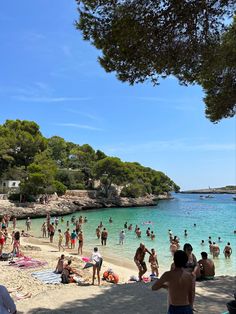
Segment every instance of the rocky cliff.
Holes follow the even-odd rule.
[[[93,197],[95,195],[85,192],[83,193],[79,193],[79,195],[73,195],[73,193],[69,193],[64,196],[60,197],[55,197],[45,204],[33,203],[14,203],[7,200],[0,200],[0,216],[3,216],[4,214],[8,214],[12,216],[16,216],[18,219],[23,218],[30,216],[31,218],[35,217],[45,217],[48,212],[52,215],[64,215],[73,213],[78,211],[90,209],[95,209],[113,207],[131,207],[150,206],[154,206],[157,204],[158,198],[150,195],[144,197],[136,198],[126,198],[116,197],[107,199],[100,197]],[[171,197],[168,195],[164,196],[161,196],[160,199],[168,199]]]

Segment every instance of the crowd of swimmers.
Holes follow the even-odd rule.
[[[198,261],[194,254],[192,245],[190,243],[185,243],[181,251],[180,238],[169,229],[168,234],[170,245],[170,251],[174,258],[174,262],[171,266],[170,271],[164,273],[160,278],[153,286],[153,290],[157,290],[168,284],[170,301],[170,312],[178,306],[179,301],[185,309],[187,314],[192,313],[195,294],[195,284],[196,280],[209,280],[214,278],[215,274],[215,270],[214,259],[219,257],[221,253],[219,243],[223,242],[220,236],[217,241],[213,241],[210,235],[208,238],[209,252],[212,256],[213,260],[209,258],[205,248],[206,244],[204,239],[200,244],[202,248],[201,257]],[[65,222],[63,217],[52,217],[48,213],[46,219],[42,224],[41,229],[43,238],[49,237],[50,243],[54,243],[54,239],[55,233],[57,233],[58,245],[58,250],[75,249],[78,240],[78,254],[83,255],[83,250],[84,236],[82,228],[84,224],[88,222],[87,218],[72,216],[70,221],[66,220],[66,230],[62,230],[62,224]],[[5,214],[1,221],[0,236],[0,256],[2,256],[4,245],[11,238],[12,252],[15,256],[20,256],[20,238],[30,236],[31,226],[31,218],[29,217],[25,220],[26,232],[16,230],[17,218]],[[147,270],[147,266],[145,262],[145,256],[147,252],[149,256],[148,260],[151,270],[151,276],[155,278],[159,278],[159,264],[156,250],[153,248],[149,249],[141,242],[134,255],[134,261],[138,269],[138,280],[142,281]],[[63,283],[80,282],[82,274],[72,266],[72,260],[65,260],[65,256],[63,253],[58,261],[55,271],[61,274]],[[96,246],[89,260],[93,267],[92,282],[93,285],[96,277],[98,281],[98,285],[100,285],[100,273],[102,261],[102,257]],[[108,238],[108,231],[101,221],[95,231],[96,236],[101,242],[101,246],[106,246]],[[126,232],[133,231],[133,224],[125,222],[123,228],[119,233],[119,245],[125,244]],[[154,232],[151,228],[152,222],[143,223],[143,225],[150,225],[146,228],[145,237],[154,240],[155,236]],[[223,250],[224,257],[229,259],[233,251],[228,241]],[[142,230],[137,224],[134,229],[137,238],[142,238]],[[12,222],[12,232],[9,237],[8,230],[10,219]],[[180,276],[184,279],[182,285],[175,280]],[[186,242],[188,236],[188,232],[185,228],[183,235]],[[114,222],[111,216],[108,221],[109,225]],[[73,230],[69,231],[72,223]],[[190,297],[185,298],[188,292]],[[185,300],[184,302],[179,300]]]
[[[61,227],[65,221],[63,215],[59,218],[58,216],[52,217],[48,213],[41,227],[42,235],[43,238],[49,237],[50,243],[54,243],[54,237],[57,231],[58,247],[59,251],[67,249],[75,249],[76,244],[78,241],[78,249],[77,247],[78,254],[83,255],[84,235],[82,228],[83,224],[88,222],[87,217],[80,216],[77,218],[74,214],[70,220],[66,220],[66,230],[63,231]],[[17,222],[16,217],[10,217],[10,215],[4,215],[1,221],[0,238],[0,257],[2,253],[4,244],[6,243],[7,239],[10,239],[13,246],[13,251],[19,256],[20,239],[20,235],[25,237],[30,236],[32,222],[30,217],[26,218],[25,225],[27,231],[26,233],[23,229],[20,234],[19,231],[15,231]],[[108,229],[104,226],[101,220],[95,231],[96,236],[101,242],[101,246],[106,246],[109,234],[108,233]],[[221,252],[219,245],[222,241],[221,237],[218,237],[217,241],[213,241],[211,236],[208,237],[209,252],[213,258],[218,258]],[[168,232],[170,244],[170,250],[173,255],[180,247],[180,240],[178,236],[174,236],[171,230],[169,228]],[[126,236],[126,232],[129,232],[133,230],[133,224],[126,221],[123,227],[119,233],[119,239],[118,243],[122,246],[125,242]],[[145,237],[155,240],[155,236],[154,232],[151,228],[152,222],[148,221],[142,224],[147,226],[145,233]],[[232,251],[230,243],[228,241],[223,250],[224,258],[230,258]],[[138,239],[141,238],[142,234],[141,228],[135,224],[134,231]],[[12,220],[12,227],[13,231],[10,237],[8,233],[8,228],[10,220]],[[200,244],[204,250],[207,244],[203,239]],[[185,228],[184,233],[184,239],[188,238],[188,232]],[[112,217],[109,217],[108,222],[110,226],[113,222]],[[69,229],[72,223],[73,229]],[[60,221],[61,222],[60,229],[59,226]],[[193,227],[197,227],[195,223]]]

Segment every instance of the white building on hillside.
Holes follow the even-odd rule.
[[[2,193],[5,193],[17,190],[19,189],[20,181],[18,180],[0,180],[0,189]]]

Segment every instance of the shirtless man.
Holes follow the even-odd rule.
[[[78,276],[81,277],[82,277],[81,273],[71,266],[72,260],[68,260],[67,264],[65,265],[64,266],[62,271],[62,275],[66,275],[68,278],[68,282],[66,283],[72,283],[79,282],[79,280]]]
[[[108,233],[106,229],[107,228],[104,228],[101,234],[101,244],[106,246],[107,239],[108,237]]]
[[[51,223],[49,226],[49,233],[50,239],[50,243],[53,243],[53,239],[55,232],[55,228],[54,223]]]
[[[223,254],[224,252],[225,258],[230,258],[230,257],[232,253],[232,249],[230,245],[230,242],[228,242],[224,249]]]
[[[192,278],[191,274],[185,271],[184,268],[188,260],[187,254],[183,251],[179,250],[174,253],[174,260],[175,268],[172,270],[166,272],[162,275],[160,279],[156,281],[152,287],[152,290],[159,290],[160,288],[164,288],[168,287],[169,301],[169,309],[168,314],[182,313],[189,314],[193,314],[192,305],[193,301],[192,296]]]
[[[214,262],[210,259],[208,259],[208,254],[205,252],[201,252],[201,255],[202,259],[198,261],[199,267],[200,265],[201,279],[206,280],[213,279],[213,278],[215,274],[215,267]]]
[[[57,267],[56,265],[55,273],[61,274],[63,270],[64,266],[65,256],[63,253],[60,258],[58,260]]]
[[[96,229],[96,234],[98,239],[100,239],[101,232],[100,229],[99,225]]]
[[[140,243],[140,245],[138,249],[137,248],[136,253],[134,257],[134,261],[138,268],[139,272],[139,280],[142,281],[142,276],[146,273],[147,269],[147,268],[146,264],[144,260],[146,252],[150,254],[151,255],[152,253],[147,249],[143,243]]]

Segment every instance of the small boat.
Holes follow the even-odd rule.
[[[234,198],[232,199],[236,201],[236,196],[231,197]]]
[[[210,195],[202,195],[201,194],[200,199],[203,199],[214,198],[214,196]]]
[[[212,195],[206,195],[206,198],[214,198],[214,196]]]

